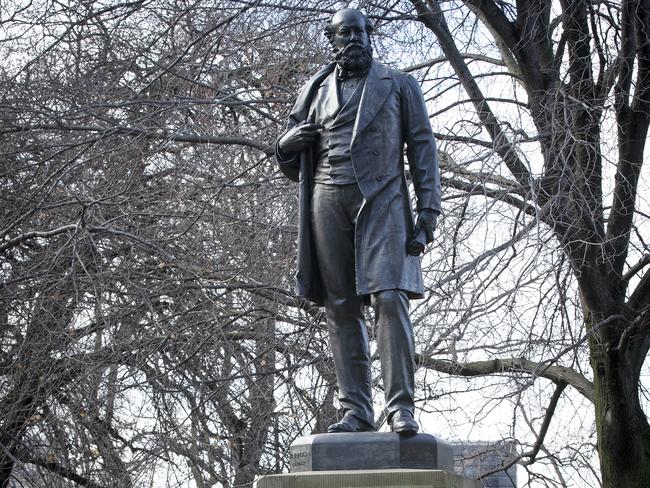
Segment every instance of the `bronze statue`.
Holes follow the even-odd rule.
[[[370,35],[373,29],[365,15],[354,9],[343,9],[334,14],[325,32],[335,53],[335,60],[312,77],[301,90],[288,121],[288,130],[277,139],[276,157],[283,174],[299,183],[300,213],[297,285],[299,295],[325,306],[330,340],[336,371],[340,403],[346,413],[341,421],[329,426],[328,432],[373,431],[375,427],[371,390],[369,345],[362,307],[369,304],[374,308],[388,420],[394,433],[415,433],[419,427],[414,418],[414,340],[409,314],[409,298],[423,298],[424,291],[419,256],[424,241],[431,242],[441,204],[437,151],[422,93],[416,80],[411,76],[373,61]],[[403,153],[405,144],[410,172],[417,200],[417,226],[414,221],[406,182]]]

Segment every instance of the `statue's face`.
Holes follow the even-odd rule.
[[[355,51],[367,49],[370,45],[370,41],[369,34],[367,30],[367,20],[364,15],[357,11],[349,9],[345,9],[338,12],[334,15],[331,22],[333,30],[332,42],[335,52],[343,52],[351,54]]]
[[[344,68],[353,72],[362,72],[368,70],[372,60],[372,48],[370,40],[370,35],[366,18],[361,12],[351,9],[343,9],[334,14],[331,21],[331,35],[330,39],[337,63]]]

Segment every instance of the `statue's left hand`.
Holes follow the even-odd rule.
[[[438,213],[431,209],[423,209],[418,212],[417,220],[413,235],[407,246],[407,254],[414,256],[418,256],[423,253],[427,244],[433,241],[433,236],[437,222]]]
[[[427,209],[421,209],[418,213],[416,227],[415,232],[416,236],[420,229],[425,230],[426,240],[427,245],[432,242],[434,237],[434,232],[436,228],[437,223],[438,213],[431,209],[425,208]]]

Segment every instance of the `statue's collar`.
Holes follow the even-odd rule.
[[[353,78],[361,78],[366,77],[370,70],[372,63],[366,69],[361,71],[357,70],[354,71],[346,69],[337,64],[336,71],[336,77],[340,80],[345,80]]]

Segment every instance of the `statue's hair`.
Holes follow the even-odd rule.
[[[332,21],[336,13],[329,19],[329,20],[324,29],[324,34],[331,43],[335,33],[333,28]],[[354,9],[348,9],[350,10],[354,10],[360,13],[365,18],[366,24],[366,31],[368,35],[372,35],[374,28],[366,15],[359,11]]]

